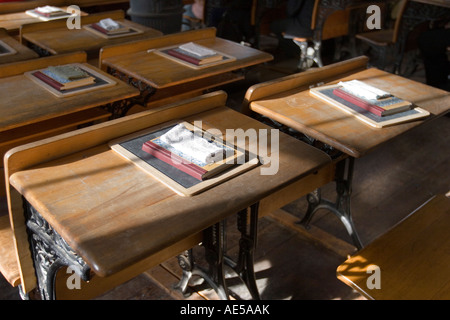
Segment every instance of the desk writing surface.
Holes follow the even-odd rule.
[[[45,120],[51,118],[103,105],[117,101],[133,97],[139,94],[138,90],[119,81],[113,87],[101,88],[90,92],[69,97],[57,97],[24,75],[23,74],[0,79],[0,91],[9,93],[2,96],[0,103],[0,132],[17,127]],[[97,71],[108,77],[111,77],[98,69]],[[88,65],[92,69],[96,68]]]
[[[79,29],[69,29],[66,27],[61,27],[50,30],[37,31],[24,33],[23,38],[32,43],[46,50],[52,54],[58,54],[81,50],[87,51],[100,50],[103,46],[152,37],[157,37],[163,35],[160,31],[138,24],[128,20],[116,20],[121,24],[141,30],[144,32],[134,35],[108,39],[94,33],[82,27]]]
[[[145,51],[105,58],[101,63],[111,68],[115,69],[147,83],[153,87],[159,89],[181,84],[211,76],[231,71],[269,61],[273,58],[272,55],[253,48],[243,46],[231,41],[219,38],[209,38],[195,41],[196,43],[236,58],[236,60],[201,69],[200,70],[191,68],[162,56],[154,53]],[[173,45],[178,45],[183,43],[175,43]],[[159,49],[157,48],[148,48],[151,49]],[[189,42],[188,38],[185,42]]]
[[[149,176],[132,163],[118,155],[105,144],[32,168],[15,173],[10,180],[13,186],[26,198],[69,244],[91,267],[96,273],[102,276],[113,274],[186,237],[196,233],[253,204],[275,191],[320,168],[331,162],[330,158],[324,153],[304,143],[284,134],[280,133],[279,148],[279,167],[277,175],[261,175],[259,166],[212,188],[192,197],[182,197]],[[218,129],[225,134],[225,129],[238,128],[245,130],[249,128],[269,128],[259,122],[226,107],[219,107],[185,118],[186,122],[201,120],[204,126]]]
[[[332,82],[333,83],[355,79],[361,80],[369,84],[389,92],[398,97],[412,102],[418,106],[430,112],[432,114],[423,120],[409,122],[384,128],[374,128],[345,113],[337,108],[310,95],[309,91],[280,93],[269,98],[252,102],[249,107],[255,112],[269,117],[323,142],[353,157],[360,157],[381,144],[434,117],[442,114],[449,110],[450,102],[450,93],[405,78],[372,68],[354,74],[345,78]]]

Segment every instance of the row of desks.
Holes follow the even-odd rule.
[[[216,92],[181,100],[169,105],[158,106],[143,112],[17,147],[5,154],[5,168],[9,209],[20,272],[21,290],[26,293],[37,287],[45,298],[89,297],[134,276],[166,259],[192,247],[213,235],[208,248],[214,252],[213,270],[222,277],[208,279],[224,299],[228,296],[223,274],[224,265],[229,264],[246,275],[247,285],[255,298],[259,296],[252,275],[252,250],[256,245],[258,218],[308,193],[317,195],[318,188],[330,181],[340,182],[337,203],[326,203],[343,220],[357,247],[362,246],[352,222],[350,208],[352,161],[401,134],[448,111],[450,97],[446,92],[375,69],[366,69],[367,59],[363,57],[251,87],[247,92],[242,113],[264,115],[329,146],[339,154],[329,154],[279,131],[278,140],[247,141],[247,149],[258,145],[279,168],[274,175],[261,175],[261,169],[274,163],[255,167],[192,197],[182,197],[112,151],[108,145],[111,140],[174,120],[201,121],[209,127],[224,132],[228,129],[253,129],[257,132],[272,132],[271,128],[252,118],[227,108],[225,92]],[[204,83],[232,71],[270,60],[271,55],[215,37],[215,29],[206,29],[103,48],[99,59],[100,73],[111,78],[105,71],[115,74],[138,88],[118,80],[115,86],[73,98],[56,98],[22,75],[31,67],[18,64],[4,69],[6,76],[0,85],[12,93],[1,106],[8,115],[1,127],[4,132],[97,106],[112,104],[108,110],[123,116],[123,110],[115,111],[113,103],[134,98],[156,98],[159,91],[162,98],[204,90]],[[365,80],[414,103],[432,114],[429,118],[382,129],[374,129],[309,96],[308,88],[319,83],[334,82],[344,79]],[[189,69],[147,50],[181,43],[195,41],[235,57],[234,61],[201,70]],[[227,217],[239,213],[245,222],[250,213],[250,233],[241,231],[242,243],[240,259],[235,265],[226,256],[221,222]],[[55,283],[53,275],[63,266],[71,266],[82,279],[90,280],[85,290],[68,293],[63,280]],[[66,54],[35,60],[34,67],[45,67],[49,61],[58,61]],[[29,93],[25,100],[23,94],[11,89],[11,83]],[[313,200],[310,204],[310,216],[318,208]],[[185,281],[196,267],[191,265],[186,271]],[[22,205],[25,199],[28,218],[24,219]],[[85,54],[78,54],[77,61],[87,59]],[[28,232],[32,232],[31,252]],[[319,197],[319,205],[325,204]],[[12,109],[12,105],[23,110]]]

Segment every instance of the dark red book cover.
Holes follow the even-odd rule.
[[[96,23],[94,23],[90,25],[90,27],[96,30],[105,34],[108,34],[109,33],[108,30],[107,30],[103,28],[99,25]]]
[[[172,153],[166,149],[156,144],[151,141],[146,141],[142,146],[142,150],[161,160],[178,169],[186,173],[199,180],[203,180],[203,175],[208,171],[192,163],[186,163],[186,160],[182,158],[177,155]]]
[[[174,50],[170,49],[167,51],[167,55],[168,54],[175,57],[193,64],[198,65],[200,64],[200,60],[190,56],[184,55],[184,54]]]
[[[382,116],[385,111],[382,107],[372,104],[357,97],[338,88],[333,90],[333,94],[364,109],[378,116]]]
[[[32,73],[32,75],[49,85],[58,90],[62,90],[60,89],[64,86],[62,84],[55,80],[49,77],[43,73],[39,71],[35,71],[37,72]]]

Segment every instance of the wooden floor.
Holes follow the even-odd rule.
[[[386,231],[435,194],[446,193],[450,190],[450,117],[445,116],[409,132],[382,146],[363,158],[356,161],[351,205],[354,221],[363,244],[368,244]],[[257,283],[262,299],[273,300],[333,300],[351,300],[364,298],[336,279],[335,270],[348,256],[356,250],[350,243],[350,239],[340,221],[332,213],[319,211],[314,218],[310,229],[306,230],[294,223],[304,215],[307,200],[303,197],[267,217],[259,220],[258,243],[255,260],[255,267]],[[197,281],[193,283],[191,296],[185,297],[172,288],[177,282],[181,273],[175,257],[105,294],[97,299],[144,300],[191,300],[218,299],[213,290],[206,288]],[[265,81],[272,77],[285,75],[278,71],[286,67],[287,73],[295,67],[295,61],[283,61],[277,64],[266,65],[256,70],[252,76],[259,81]],[[229,271],[227,275],[227,282],[233,294],[233,299],[250,299],[250,295],[233,272]],[[11,288],[2,277],[0,283],[0,300],[15,300],[20,299],[16,288]],[[229,106],[238,108],[243,98],[243,87],[237,88],[231,86],[226,89],[229,94]],[[235,255],[237,247],[237,236],[234,226],[234,221],[230,220],[228,224],[228,251],[231,256]],[[323,187],[323,196],[334,200],[334,183]],[[412,77],[423,82],[423,69],[419,69]],[[4,200],[2,198],[2,212],[6,210]],[[201,253],[202,248],[195,248],[195,253]]]

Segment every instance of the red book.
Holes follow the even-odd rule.
[[[167,54],[188,62],[196,65],[200,65],[201,60],[184,54],[174,50],[173,49],[169,49],[167,52]]]
[[[94,23],[90,25],[90,27],[96,30],[105,34],[108,34],[108,30],[105,29],[100,26],[96,23]]]
[[[37,72],[32,73],[32,75],[41,80],[47,84],[60,91],[63,86],[62,84],[41,72],[39,71],[35,71]]]
[[[151,141],[146,141],[142,146],[142,150],[161,160],[178,169],[186,173],[199,180],[203,180],[204,176],[208,171],[192,163],[191,163],[175,154],[172,153],[166,149],[156,144]]]
[[[366,110],[378,116],[382,116],[385,111],[385,109],[379,106],[370,103],[349,93],[345,92],[345,91],[338,88],[333,90],[333,94]]]

